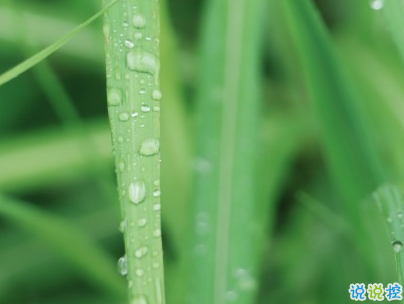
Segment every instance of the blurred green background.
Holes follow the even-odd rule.
[[[257,208],[265,214],[255,220],[262,234],[254,256],[256,271],[255,303],[346,303],[350,302],[348,290],[351,283],[392,283],[398,281],[393,252],[379,220],[375,220],[371,204],[364,202],[376,188],[386,181],[401,185],[404,177],[404,66],[387,28],[386,16],[372,8],[368,0],[314,1],[331,39],[331,51],[337,59],[327,57],[328,49],[319,42],[310,46],[310,32],[300,31],[300,49],[292,30],[298,28],[299,22],[281,1],[262,0],[257,20],[260,25],[258,65],[259,114],[257,118],[257,139],[255,182],[259,191]],[[124,253],[122,236],[118,228],[120,222],[107,113],[102,19],[98,19],[45,61],[0,88],[0,234],[0,304],[67,303],[121,303],[126,281],[115,270],[116,261]],[[188,232],[193,211],[195,175],[209,165],[198,157],[201,134],[196,121],[200,120],[201,78],[209,78],[209,69],[201,67],[201,49],[210,47],[201,36],[208,26],[207,7],[216,1],[188,0],[167,0],[162,7],[162,89],[164,96],[162,110],[162,141],[163,235],[168,303],[186,303],[188,274],[182,270],[190,242]],[[56,40],[98,11],[102,5],[99,0],[8,0],[0,1],[0,71],[4,72]],[[371,170],[373,153],[377,155],[383,174],[375,179]],[[351,110],[351,95],[342,90],[347,87],[353,88],[356,103]],[[323,62],[333,62],[316,81],[316,71],[323,71]],[[336,62],[343,72],[331,77]],[[311,62],[305,56],[311,49],[314,54]],[[329,79],[337,79],[329,88]],[[370,151],[363,138],[369,139]]]

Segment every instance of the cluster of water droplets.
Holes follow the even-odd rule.
[[[238,297],[239,297],[240,293],[247,292],[251,292],[255,290],[257,286],[257,285],[256,281],[248,270],[243,268],[239,268],[234,271],[233,276],[234,282],[234,286],[232,289],[228,289],[224,294],[224,298],[226,302],[233,302],[237,301]]]

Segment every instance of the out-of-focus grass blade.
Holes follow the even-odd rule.
[[[28,134],[22,138],[17,138],[6,142],[0,143],[0,188],[2,191],[7,190],[26,190],[27,188],[38,187],[51,183],[73,178],[83,174],[90,166],[85,155],[81,151],[81,147],[78,142],[81,135],[81,132],[73,133],[53,129]],[[96,148],[97,153],[93,155],[94,162],[98,165],[110,163],[112,159],[111,152],[111,139],[108,130],[107,124],[100,122],[88,122],[86,127],[89,137]]]
[[[326,160],[331,170],[331,174],[341,194],[347,210],[354,218],[358,218],[358,201],[370,194],[384,179],[376,150],[370,139],[370,130],[367,124],[366,117],[362,114],[361,104],[349,81],[340,61],[336,55],[329,38],[324,25],[314,7],[311,1],[288,0],[279,2],[287,16],[290,29],[302,63],[304,77],[313,106],[316,112],[320,127]]]
[[[84,28],[92,22],[99,17],[108,9],[119,0],[113,0],[110,4],[106,6],[101,10],[86,21],[49,46],[37,53],[8,71],[0,75],[0,86],[6,83],[37,64],[59,49],[61,47],[77,34],[80,30]]]
[[[397,274],[398,274],[400,284],[403,285],[404,281],[404,255],[403,251],[404,237],[404,198],[402,190],[398,186],[392,185],[384,185],[373,193],[373,198],[377,205],[380,211],[384,221],[388,235],[390,239],[392,248],[395,254]]]
[[[195,193],[195,219],[192,238],[193,244],[189,269],[191,281],[190,293],[194,303],[205,303],[220,304],[230,300],[234,303],[251,303],[254,297],[256,284],[254,271],[257,261],[252,254],[255,219],[256,190],[255,175],[258,129],[259,81],[259,34],[261,26],[261,0],[227,1],[213,1],[208,1],[203,22],[203,28],[197,113],[198,124],[196,168],[197,174]]]
[[[392,38],[397,47],[401,57],[404,62],[404,38],[403,40],[404,25],[403,21],[404,15],[404,1],[395,1],[383,0],[378,2],[383,4],[380,10],[376,11],[382,14],[390,32]]]
[[[0,195],[0,214],[5,218],[14,222],[45,242],[55,250],[68,262],[82,271],[83,276],[87,278],[89,283],[98,285],[104,291],[120,299],[124,297],[126,289],[122,281],[119,280],[118,273],[111,258],[97,247],[91,239],[85,236],[82,231],[75,230],[75,227],[54,216],[18,200],[6,196]]]

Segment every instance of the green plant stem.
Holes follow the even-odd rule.
[[[204,18],[200,67],[200,81],[198,91],[198,100],[197,169],[195,195],[194,223],[192,239],[193,243],[190,261],[191,279],[191,295],[192,303],[203,303],[220,304],[230,300],[234,303],[252,303],[256,289],[255,270],[258,258],[252,252],[256,235],[255,215],[257,194],[255,177],[259,111],[259,35],[261,24],[261,1],[214,1],[208,1]]]
[[[126,254],[123,259],[121,273],[127,274],[130,304],[161,304],[165,302],[164,291],[164,279],[160,219],[160,103],[161,95],[159,74],[160,70],[159,31],[159,5],[157,0],[123,0],[106,12],[104,27],[106,43],[106,54],[108,110],[111,126],[122,218],[122,227],[124,235]]]

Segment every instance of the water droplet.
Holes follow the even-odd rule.
[[[161,193],[160,189],[155,189],[153,192],[153,196],[156,197],[160,197]]]
[[[119,120],[123,122],[127,121],[129,118],[129,114],[125,112],[121,113],[119,116]]]
[[[148,248],[144,246],[141,247],[135,251],[135,257],[140,258],[144,257],[148,252]]]
[[[128,271],[127,268],[127,263],[126,256],[122,256],[124,257],[119,258],[118,263],[118,270],[120,274],[124,276],[125,274],[126,276]]]
[[[130,24],[126,21],[124,21],[123,24],[124,27],[128,27],[129,25]]]
[[[153,138],[149,138],[149,139],[144,140],[141,145],[139,152],[142,155],[147,156],[151,156],[157,154],[159,151],[160,144],[158,139]]]
[[[144,270],[140,268],[139,268],[135,270],[136,274],[136,275],[140,277],[144,275]]]
[[[152,54],[148,52],[143,51],[139,49],[135,49],[127,54],[127,65],[129,69],[135,71],[143,73],[156,74],[156,76],[159,72],[159,61],[157,57]]]
[[[121,161],[117,164],[119,165],[117,166],[119,171],[122,172],[126,171],[125,170],[125,163]]]
[[[140,14],[135,14],[133,18],[133,23],[134,27],[139,29],[144,27],[146,23],[145,18]]]
[[[159,267],[159,263],[155,262],[153,262],[152,267],[157,269]]]
[[[160,180],[158,179],[153,182],[154,186],[159,187],[160,185]]]
[[[399,218],[403,218],[403,214],[400,210],[397,214],[398,219]]]
[[[392,245],[394,252],[398,253],[402,251],[403,245],[401,241],[397,240],[395,241],[394,242],[393,240]]]
[[[141,95],[145,95],[146,94],[146,90],[143,88],[139,90],[139,94]]]
[[[158,101],[161,100],[162,96],[162,95],[161,91],[156,89],[156,91],[155,89],[152,93],[152,97],[153,99]]]
[[[233,302],[237,300],[238,296],[236,292],[232,290],[230,290],[226,292],[225,296],[225,300],[228,302]]]
[[[146,105],[142,105],[141,107],[141,111],[145,113],[149,112],[150,110],[150,106]]]
[[[139,180],[130,184],[129,189],[129,197],[131,201],[135,204],[138,204],[145,200],[146,194],[146,186],[143,180]]]
[[[242,268],[235,270],[235,276],[237,280],[237,284],[238,286],[241,290],[250,291],[254,290],[256,287],[256,282],[254,278],[253,278],[248,270]]]
[[[388,223],[392,223],[393,221],[394,220],[390,217],[389,217],[386,219]]]
[[[154,112],[160,112],[160,107],[158,106],[154,106],[153,109]]]
[[[156,229],[155,231],[154,229],[153,236],[156,237],[160,237],[161,235],[161,230],[160,229]]]
[[[129,40],[125,40],[124,45],[125,43],[125,46],[129,48],[133,48],[135,45],[135,43],[131,40],[127,39]]]
[[[142,33],[138,32],[137,31],[134,35],[134,39],[137,40],[142,39],[143,35]]]
[[[121,90],[114,88],[112,88],[108,90],[108,105],[111,106],[117,106],[121,104],[122,102],[122,94]]]
[[[138,220],[138,226],[142,228],[146,226],[147,224],[147,220],[146,218],[142,218]]]
[[[384,0],[372,0],[370,3],[370,7],[374,10],[381,10],[383,8],[384,4]]]
[[[158,203],[154,205],[153,208],[156,212],[157,211],[161,210],[161,204]]]
[[[126,227],[126,220],[122,220],[120,223],[119,227],[119,231],[123,233],[125,231]]]
[[[124,141],[124,140],[123,136],[118,136],[118,141],[119,143],[123,143]]]

